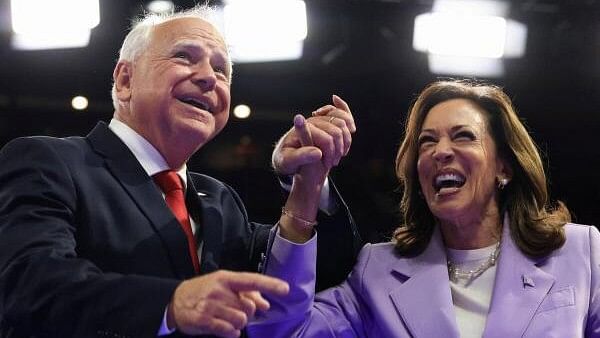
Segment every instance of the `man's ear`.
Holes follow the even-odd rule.
[[[114,84],[116,95],[119,101],[124,102],[128,102],[131,97],[131,86],[132,68],[132,64],[128,61],[121,60],[117,64],[114,69],[113,76]]]

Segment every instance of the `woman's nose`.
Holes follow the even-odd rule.
[[[440,139],[438,143],[435,146],[434,151],[432,155],[435,160],[441,162],[447,162],[454,158],[454,152],[450,140]]]

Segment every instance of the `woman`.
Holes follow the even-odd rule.
[[[314,295],[315,236],[307,224],[288,222],[279,225],[279,235],[275,235],[265,273],[288,280],[291,287],[290,295],[271,299],[271,310],[255,320],[248,330],[252,337],[497,337],[600,337],[600,234],[596,228],[568,223],[570,217],[566,207],[560,203],[553,209],[549,208],[545,174],[540,157],[532,140],[518,118],[508,97],[498,87],[463,81],[444,81],[431,84],[420,95],[410,111],[404,139],[396,159],[397,176],[405,188],[401,205],[405,223],[394,232],[394,242],[364,246],[354,270],[343,284]]]

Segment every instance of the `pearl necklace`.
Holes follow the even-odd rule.
[[[495,265],[499,254],[500,248],[500,242],[498,242],[494,250],[490,255],[486,261],[473,270],[465,271],[458,268],[457,264],[449,260],[447,262],[449,277],[452,282],[458,282],[458,280],[462,279],[467,281],[467,284],[479,276],[490,267]]]

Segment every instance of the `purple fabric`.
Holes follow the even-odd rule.
[[[250,337],[412,337],[423,338],[459,336],[450,292],[445,253],[440,233],[436,231],[427,249],[416,258],[404,258],[395,254],[392,243],[366,245],[361,251],[358,262],[346,281],[339,286],[321,292],[313,298],[316,249],[315,238],[301,247],[279,238],[275,240],[265,274],[282,278],[290,282],[291,290],[289,296],[269,299],[273,307],[266,313],[261,314],[247,327]],[[508,229],[504,231],[492,300],[483,337],[600,337],[600,232],[594,227],[572,224],[566,224],[567,241],[564,246],[543,259],[531,259],[520,252],[510,237]]]

